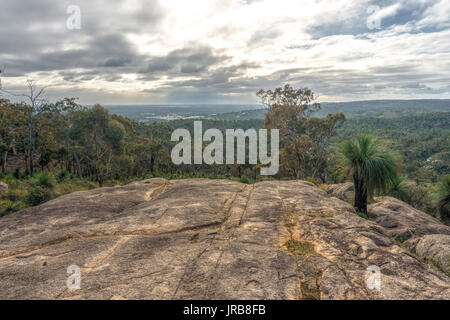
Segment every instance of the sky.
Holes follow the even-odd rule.
[[[260,89],[272,89],[288,83],[295,87],[313,89],[321,102],[384,99],[450,98],[450,0],[402,0],[398,1],[340,0],[134,0],[0,0],[0,67],[5,70],[1,75],[2,88],[18,93],[24,92],[27,78],[35,80],[38,86],[47,86],[46,95],[49,100],[67,97],[78,97],[81,104],[240,103],[259,103],[255,93]]]

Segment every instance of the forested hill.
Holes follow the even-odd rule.
[[[411,177],[424,181],[436,180],[441,175],[450,174],[450,112],[441,112],[401,117],[390,119],[378,118],[356,119],[348,119],[339,130],[337,136],[333,138],[335,144],[347,137],[352,137],[362,134],[370,134],[382,139],[388,144],[390,150],[394,150],[399,154],[404,165],[404,169]]]
[[[357,118],[393,118],[437,112],[450,112],[450,99],[444,100],[384,100],[362,101],[331,103],[321,103],[322,109],[312,115],[316,116],[323,117],[331,113],[343,112],[348,119]],[[261,109],[257,110],[247,110],[218,114],[214,118],[227,120],[248,119],[264,119],[266,110]]]
[[[341,141],[349,137],[354,137],[360,134],[369,134],[381,139],[387,144],[390,150],[394,150],[398,155],[403,167],[402,171],[415,179],[423,181],[436,181],[441,175],[450,174],[450,112],[437,112],[391,118],[373,118],[349,119],[338,129],[338,133],[332,140],[331,148],[335,149]],[[240,128],[246,130],[252,128],[261,128],[265,125],[263,119],[246,119],[236,120],[202,119],[203,131],[213,127],[222,130]],[[193,133],[193,119],[167,121],[168,126],[172,128],[185,128]]]
[[[440,128],[441,129],[450,129],[450,112],[436,112],[432,113],[426,113],[419,115],[412,115],[389,119],[390,118],[375,118],[353,119],[348,120],[348,123],[353,125],[358,124],[359,131],[363,131],[368,128],[371,131],[376,131],[383,132],[387,130],[394,131],[398,131],[397,134],[402,134],[399,129],[416,130],[420,130],[424,129],[427,130]],[[402,135],[406,134],[404,131]]]
[[[348,118],[356,118],[379,117],[390,118],[418,114],[436,112],[450,112],[450,100],[443,100],[383,100],[361,101],[334,103],[322,103],[323,109],[318,113],[323,116],[329,113],[344,112]]]

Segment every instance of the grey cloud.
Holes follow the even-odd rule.
[[[192,46],[172,51],[165,56],[152,58],[149,62],[146,72],[155,73],[162,72],[183,73],[187,74],[198,73],[205,71],[212,66],[220,62],[224,62],[228,57],[215,53],[210,47],[191,44]]]
[[[259,30],[252,35],[248,43],[250,45],[257,44],[263,41],[270,40],[272,40],[276,38],[281,35],[281,32],[273,27],[266,28]]]
[[[122,67],[128,65],[134,60],[138,61],[144,59],[135,52],[138,50],[121,35],[117,34],[110,34],[91,38],[85,43],[83,49],[69,50],[62,50],[51,52],[37,52],[34,54],[29,54],[19,55],[2,59],[2,62],[6,65],[8,69],[20,74],[25,74],[30,72],[60,70],[70,69],[75,68],[90,69],[98,67]]]
[[[131,62],[131,58],[127,57],[123,58],[118,57],[120,58],[112,58],[108,59],[103,63],[102,63],[97,66],[104,67],[122,67],[126,65]]]
[[[433,0],[425,2],[420,1],[396,0],[374,0],[364,3],[355,3],[353,13],[348,16],[337,14],[335,20],[327,21],[320,21],[316,24],[310,26],[308,31],[313,39],[319,39],[323,37],[338,35],[357,35],[375,33],[386,29],[396,25],[403,25],[409,22],[413,22],[421,18],[425,10],[433,5],[438,0]],[[395,4],[400,4],[399,9],[391,16],[384,18],[381,22],[381,29],[371,28],[370,30],[367,26],[367,20],[370,15],[367,10],[371,5],[380,7],[382,9]]]
[[[147,0],[136,2],[138,6],[133,10],[124,13],[121,9],[122,2],[99,0],[95,1],[81,0],[75,2],[81,7],[81,30],[69,30],[65,27],[68,16],[66,10],[68,6],[75,3],[70,0],[55,1],[51,0],[28,1],[8,0],[1,0],[0,5],[0,41],[2,45],[0,49],[0,62],[7,67],[7,75],[24,75],[31,72],[56,70],[63,70],[71,68],[110,68],[125,67],[134,63],[142,63],[146,57],[140,57],[138,49],[127,40],[126,33],[131,31],[138,32],[143,28],[147,28],[157,32],[157,26],[163,14],[157,0]],[[74,47],[78,49],[68,49]]]
[[[371,67],[366,70],[337,68],[330,60],[329,65],[318,68],[311,66],[300,68],[280,69],[269,74],[250,76],[252,70],[264,71],[265,65],[257,63],[259,57],[255,56],[245,63],[239,63],[241,57],[229,57],[225,52],[208,45],[208,39],[200,39],[196,42],[180,43],[178,49],[169,47],[166,55],[143,55],[127,35],[144,35],[156,42],[166,13],[156,0],[132,1],[138,6],[124,8],[125,1],[95,0],[41,0],[37,1],[13,0],[0,0],[0,66],[6,66],[6,72],[2,77],[25,76],[34,71],[43,79],[64,80],[58,88],[49,90],[51,94],[66,96],[74,95],[104,103],[121,101],[126,103],[130,96],[137,96],[135,92],[118,94],[97,87],[87,88],[82,86],[83,82],[94,80],[116,82],[125,81],[122,74],[139,74],[136,82],[144,84],[157,81],[158,86],[138,93],[154,102],[198,102],[251,101],[259,88],[269,89],[288,82],[301,87],[307,86],[319,93],[338,96],[361,95],[377,92],[431,93],[449,92],[450,77],[436,71],[434,66],[442,66],[441,70],[445,70],[446,52],[440,52],[439,65],[427,60],[425,67],[421,61],[410,59],[406,62],[394,61],[390,65]],[[372,41],[379,31],[366,29],[366,10],[369,5],[374,4],[385,7],[399,1],[403,6],[395,14],[385,19],[382,24],[384,28],[413,23],[424,18],[425,10],[438,1],[377,0],[354,3],[348,14],[326,16],[310,25],[308,31],[312,39],[348,34],[362,41]],[[251,55],[253,49],[258,49],[277,40],[281,34],[276,23],[265,21],[249,35],[247,57]],[[69,4],[78,4],[82,11],[82,30],[67,30],[65,24],[67,18],[66,9]],[[211,38],[218,34],[227,41],[232,40],[237,27],[231,24],[219,25],[211,28]],[[346,65],[350,62],[365,62],[372,58],[370,54],[356,51],[352,54],[336,56],[336,61]],[[320,41],[312,40],[305,44],[287,44],[286,50],[308,51],[320,45]],[[437,27],[416,28],[412,31],[400,31],[413,34],[423,32],[437,32]],[[285,57],[273,57],[272,64],[286,63]],[[262,0],[241,1],[245,5],[251,5]]]

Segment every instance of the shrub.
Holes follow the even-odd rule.
[[[244,176],[243,176],[240,178],[240,182],[246,184],[250,184],[250,181],[248,177]]]
[[[30,189],[26,198],[26,201],[29,205],[34,206],[38,205],[47,201],[51,199],[53,196],[52,192],[49,190],[40,186],[35,186]]]
[[[33,184],[36,186],[46,187],[49,188],[53,188],[55,184],[52,177],[49,174],[45,173],[41,173],[36,175],[35,180]]]
[[[370,217],[368,213],[360,211],[356,210],[358,211],[356,211],[358,216],[367,220],[375,220],[371,217]]]
[[[315,178],[311,177],[307,177],[306,179],[305,177],[305,181],[311,182],[312,183],[317,186],[320,184]]]
[[[67,179],[68,177],[69,179],[69,175],[68,171],[63,169],[64,170],[62,170],[57,174],[56,178],[58,182],[61,182]]]
[[[24,206],[25,205],[21,202],[15,202],[8,200],[0,200],[0,217],[8,214],[14,212],[21,210]]]
[[[434,212],[435,208],[433,205],[432,192],[430,192],[426,186],[417,184],[411,184],[409,189],[410,199],[409,204],[415,208],[435,216]]]
[[[21,174],[20,168],[16,168],[13,174],[13,175],[16,179],[20,179],[22,175]]]
[[[410,203],[411,201],[411,196],[409,190],[410,186],[404,176],[397,176],[390,184],[388,188],[387,195],[398,199],[405,202]]]
[[[154,177],[152,173],[145,173],[143,178],[146,179],[150,179],[154,178]]]
[[[434,199],[440,219],[446,224],[450,224],[450,175],[446,175],[448,176],[444,176],[434,192]]]
[[[10,189],[7,194],[3,196],[5,198],[13,202],[23,200],[26,196],[26,191],[22,188],[18,188],[20,189]]]

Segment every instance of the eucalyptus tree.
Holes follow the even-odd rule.
[[[265,117],[264,126],[269,129],[275,128],[280,130],[281,153],[283,166],[291,169],[297,179],[301,179],[311,176],[323,179],[326,183],[327,177],[327,166],[329,141],[346,119],[343,113],[331,114],[324,118],[311,117],[313,114],[321,109],[321,105],[317,101],[315,94],[307,88],[294,89],[291,85],[287,84],[283,87],[277,88],[273,90],[261,90],[257,92],[257,96],[261,99],[262,104],[266,106],[268,111]]]
[[[17,98],[22,98],[26,100],[23,101],[24,107],[24,111],[27,117],[28,126],[29,134],[29,161],[30,175],[33,176],[34,172],[34,162],[35,140],[36,121],[36,117],[49,110],[52,107],[44,97],[46,87],[38,88],[34,80],[29,79],[27,82],[27,86],[28,92],[23,94],[19,94],[8,91],[0,88],[0,90],[8,94]]]
[[[0,149],[2,153],[1,164],[2,162],[2,171],[5,172],[7,167],[8,157],[10,150],[14,154],[16,154],[17,147],[23,145],[24,139],[24,130],[26,127],[26,120],[22,105],[12,103],[8,100],[0,99]]]
[[[117,118],[110,115],[108,111],[99,105],[95,105],[92,109],[79,111],[75,112],[72,118],[72,123],[69,134],[71,138],[78,147],[84,159],[88,160],[88,172],[92,169],[96,180],[102,186],[105,179],[111,172],[113,157],[121,155],[125,146],[125,142],[126,128]]]

